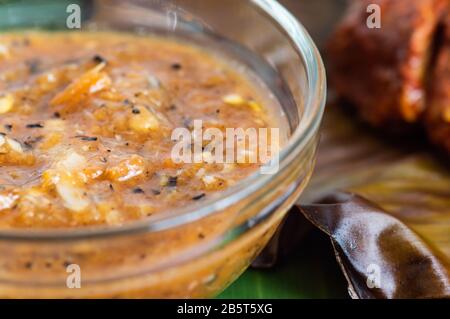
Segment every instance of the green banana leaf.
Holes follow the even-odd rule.
[[[328,238],[317,231],[312,231],[309,235],[305,237],[302,243],[296,247],[294,252],[285,258],[273,268],[269,269],[249,269],[234,283],[219,296],[219,298],[228,298],[232,299],[249,298],[295,299],[302,298],[348,298],[347,290],[345,280],[336,261]]]

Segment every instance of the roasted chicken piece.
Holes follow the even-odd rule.
[[[444,20],[444,28],[442,44],[438,48],[437,58],[430,81],[427,107],[426,112],[426,122],[427,130],[431,140],[435,143],[442,146],[450,155],[450,11],[448,11]]]
[[[381,126],[396,129],[400,124],[417,122],[423,113],[425,106],[425,97],[424,78],[432,50],[434,34],[443,11],[449,0],[354,0],[351,4],[348,12],[332,38],[329,48],[329,56],[331,80],[338,94],[346,99],[356,107],[363,118],[374,126]],[[370,4],[378,4],[381,9],[381,28],[368,28],[367,21],[370,15],[367,9]]]

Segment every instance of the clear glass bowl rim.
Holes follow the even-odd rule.
[[[303,61],[305,69],[308,90],[304,103],[304,112],[296,128],[290,137],[286,145],[279,152],[279,172],[271,176],[262,174],[258,171],[235,185],[222,192],[220,197],[205,201],[201,207],[193,206],[177,209],[167,214],[133,222],[120,226],[96,226],[80,228],[43,229],[16,229],[0,230],[0,240],[27,241],[42,241],[55,240],[59,241],[98,238],[139,233],[155,232],[177,227],[197,220],[204,217],[209,216],[234,204],[262,188],[273,178],[293,161],[296,156],[314,137],[319,128],[325,107],[326,93],[326,77],[324,65],[317,47],[304,27],[288,10],[275,0],[249,0],[255,7],[271,18],[289,40]]]

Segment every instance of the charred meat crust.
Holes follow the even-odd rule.
[[[428,100],[425,119],[428,134],[430,138],[435,144],[440,145],[450,154],[450,11],[447,11],[443,24],[443,39],[438,49],[436,64],[434,66],[428,92]]]
[[[429,58],[431,54],[434,34],[443,11],[449,0],[358,0],[352,2],[349,10],[331,40],[328,48],[330,65],[330,77],[333,85],[339,95],[353,104],[364,119],[374,126],[392,127],[397,124],[414,123],[420,119],[425,108],[425,96],[424,79]],[[367,27],[367,8],[369,4],[378,4],[381,9],[381,29],[371,29]]]

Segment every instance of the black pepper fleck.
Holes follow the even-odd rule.
[[[139,187],[135,188],[133,190],[134,195],[135,194],[143,194],[145,193],[143,189]]]
[[[100,63],[107,62],[105,58],[100,55],[96,55],[93,57],[93,61],[96,63]]]
[[[201,199],[205,197],[206,195],[207,194],[204,193],[200,194],[196,196],[193,197],[192,200],[196,201]]]
[[[171,66],[172,69],[175,70],[180,70],[182,69],[182,65],[179,63],[173,63]]]
[[[34,144],[40,142],[43,138],[43,136],[39,136],[35,137],[29,136],[23,143],[28,149],[32,149]]]
[[[83,141],[96,141],[99,139],[96,137],[83,136],[79,135],[80,136],[74,136],[77,138],[81,139]]]
[[[38,123],[30,123],[32,124],[27,124],[26,127],[29,128],[43,128],[44,126],[42,124]]]
[[[177,185],[178,179],[179,178],[175,176],[171,176],[168,178],[168,182],[167,186],[172,187],[176,187]]]

